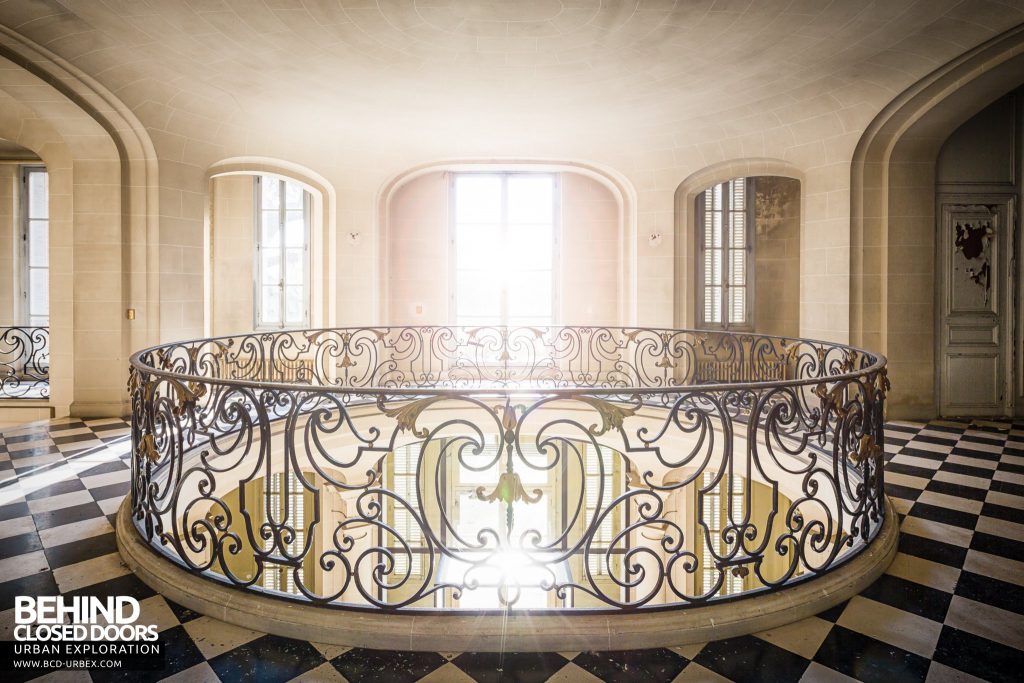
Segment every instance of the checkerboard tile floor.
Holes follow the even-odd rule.
[[[1020,681],[1024,667],[1024,424],[940,421],[923,424],[898,422],[887,425],[887,490],[901,516],[900,552],[885,575],[861,594],[826,612],[785,627],[752,635],[679,648],[632,652],[436,653],[373,651],[291,640],[229,625],[198,615],[157,595],[123,566],[116,551],[112,519],[129,486],[129,431],[124,421],[63,419],[5,431],[0,437],[0,638],[10,638],[14,595],[131,595],[142,601],[144,622],[158,624],[168,653],[166,670],[157,674],[92,672],[92,680],[255,681],[565,681],[881,681]],[[87,672],[52,672],[45,681],[89,681]],[[5,672],[4,680],[18,680],[18,672]]]

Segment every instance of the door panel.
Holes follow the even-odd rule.
[[[998,416],[1010,414],[1009,369],[1009,336],[1012,330],[1009,281],[1011,245],[1009,241],[1012,204],[1004,197],[971,197],[970,203],[941,202],[937,270],[939,331],[939,398],[941,415],[950,416]]]
[[[980,407],[991,406],[998,407],[1002,402],[1000,359],[998,355],[968,355],[949,355],[945,385],[955,388],[951,400],[953,410],[970,408],[972,413],[954,412],[949,414],[979,414]]]

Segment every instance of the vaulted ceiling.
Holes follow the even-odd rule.
[[[198,138],[211,128],[232,139],[266,130],[321,145],[323,140],[368,149],[471,149],[482,139],[507,145],[519,140],[579,140],[581,144],[678,147],[784,128],[803,121],[811,139],[860,131],[893,96],[941,64],[1024,20],[1024,2],[1011,0],[601,0],[8,0],[0,3],[0,23],[61,56],[114,91],[151,130]],[[831,121],[812,121],[824,112],[833,115]]]

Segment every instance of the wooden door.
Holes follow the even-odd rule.
[[[971,203],[940,203],[938,258],[936,271],[938,291],[938,377],[940,413],[945,416],[999,416],[1012,414],[1009,347],[1013,332],[1010,279],[1012,203],[1004,198],[969,197]]]

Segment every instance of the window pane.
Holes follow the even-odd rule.
[[[545,174],[464,174],[455,176],[453,200],[456,279],[454,285],[456,323],[464,325],[515,324],[547,325],[552,321],[553,269],[556,183],[553,176]],[[544,282],[535,286],[531,283],[538,280]]]
[[[549,225],[522,225],[509,227],[508,251],[505,257],[513,268],[520,270],[548,270],[552,269],[553,249],[553,227]],[[546,277],[550,280],[552,275],[548,273]]]
[[[497,481],[499,468],[504,466],[504,456],[496,459],[497,449],[492,438],[491,445],[485,446],[480,454],[473,454],[471,445],[462,451],[462,457],[458,459],[458,472],[459,482],[463,484],[492,484]]]
[[[744,248],[746,244],[745,213],[735,212],[730,214],[730,225],[729,246],[735,248]]]
[[[745,180],[742,178],[736,178],[729,184],[730,190],[730,201],[729,208],[733,211],[743,211],[745,207]]]
[[[477,536],[478,532],[484,529],[497,530],[500,534],[501,524],[500,514],[503,512],[504,506],[482,501],[476,496],[475,492],[459,491],[459,502],[458,530],[461,537],[467,544],[478,545]],[[489,537],[487,543],[493,543],[493,538]]]
[[[707,283],[713,285],[720,285],[723,283],[722,270],[723,249],[708,249],[705,254],[705,278]]]
[[[281,323],[280,287],[274,286],[272,287],[262,287],[261,314],[261,318],[264,323],[277,324]]]
[[[262,257],[262,284],[276,286],[280,284],[281,280],[281,250],[272,248],[262,249],[261,255]]]
[[[721,287],[708,287],[705,289],[704,306],[704,320],[708,323],[721,323]]]
[[[704,322],[711,324],[748,324],[747,295],[746,290],[750,283],[748,270],[751,266],[751,245],[748,240],[747,209],[747,178],[737,178],[709,188],[701,195],[704,203],[703,234],[703,283],[702,301],[704,312]]]
[[[456,242],[457,268],[481,268],[490,263],[496,263],[502,259],[500,224],[472,224],[458,226],[456,230]]]
[[[548,224],[553,221],[553,178],[549,176],[523,175],[513,175],[508,178],[507,188],[508,220],[510,224],[523,223],[541,223]]]
[[[715,211],[711,215],[711,222],[709,239],[706,242],[706,246],[714,248],[721,248],[723,245],[723,226],[722,224],[723,216],[722,212]]]
[[[456,223],[498,223],[501,219],[501,176],[464,175],[457,177],[455,186],[456,200]]]
[[[293,323],[299,323],[303,322],[305,316],[305,312],[303,300],[303,292],[302,287],[290,286],[285,288],[286,322]]]
[[[31,268],[29,271],[29,287],[30,315],[48,315],[48,269],[43,269]]]
[[[510,321],[515,320],[532,324],[549,324],[552,312],[552,288],[550,272],[524,273],[519,276],[516,281],[509,283],[508,294],[508,313]]]
[[[264,247],[276,247],[280,245],[281,236],[280,227],[280,213],[276,211],[264,211],[262,214],[262,223],[261,227],[262,233],[261,238],[261,242]]]
[[[521,482],[525,484],[544,485],[549,484],[553,472],[559,469],[558,465],[551,469],[543,469],[555,456],[553,452],[549,456],[545,456],[537,449],[533,438],[523,436],[520,443],[524,458],[520,458],[518,454],[513,454],[515,471],[520,474]],[[543,509],[544,505],[533,505],[538,509]],[[546,529],[547,526],[537,528]]]
[[[526,530],[530,529],[538,531],[541,535],[541,541],[549,539],[549,510],[546,505],[538,504],[517,503],[513,505],[514,519],[513,542],[517,541]],[[543,500],[547,500],[546,496]]]
[[[303,199],[304,191],[300,184],[290,181],[285,181],[286,209],[291,210],[301,210],[303,207]]]
[[[715,214],[712,210],[708,209],[704,213],[704,236],[703,238],[705,247],[714,247],[714,218]],[[705,192],[706,197],[709,193]]]
[[[260,190],[262,207],[264,210],[269,209],[276,209],[280,206],[279,201],[279,189],[280,183],[278,179],[272,176],[260,176]]]
[[[731,287],[729,290],[729,309],[730,323],[742,323],[746,322],[746,287]]]
[[[458,288],[456,294],[457,312],[460,318],[464,316],[475,317],[492,317],[500,315],[501,299],[501,282],[491,274],[484,271],[463,271],[458,274]]]
[[[729,279],[730,285],[737,286],[742,286],[746,284],[746,251],[741,249],[730,250]]]
[[[48,217],[48,174],[44,171],[33,171],[28,173],[28,218],[40,218],[44,219]]]
[[[30,221],[29,228],[29,266],[34,267],[46,267],[48,264],[48,221]]]
[[[305,249],[286,249],[285,283],[289,285],[303,285],[305,277]]]
[[[491,316],[465,316],[458,313],[458,318],[457,325],[470,328],[501,326],[501,321],[500,316],[495,315]]]
[[[287,211],[285,221],[285,244],[289,247],[300,247],[305,246],[305,239],[306,233],[304,215],[302,211]]]

